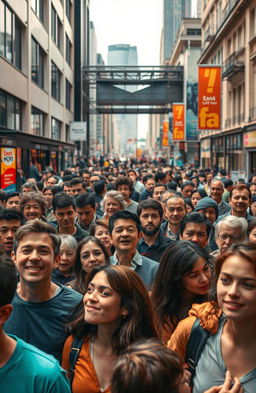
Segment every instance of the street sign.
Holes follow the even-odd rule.
[[[71,122],[70,125],[70,139],[74,141],[86,141],[87,139],[87,123],[85,122]]]

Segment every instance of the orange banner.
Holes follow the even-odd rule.
[[[185,133],[184,114],[184,104],[182,103],[178,103],[180,104],[174,104],[172,105],[173,113],[173,141],[181,141],[185,140]]]
[[[217,130],[221,128],[221,66],[212,66],[199,66],[198,69],[198,128],[201,130]]]
[[[169,122],[167,121],[163,121],[162,134],[162,146],[169,146],[168,134],[169,130]]]

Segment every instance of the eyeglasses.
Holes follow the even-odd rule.
[[[218,238],[223,241],[227,241],[225,240],[230,239],[232,241],[237,241],[241,239],[241,236],[230,235],[226,234],[220,234],[222,235],[218,235]]]

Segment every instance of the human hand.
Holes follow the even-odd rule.
[[[242,393],[245,391],[244,390],[238,378],[236,377],[233,379],[229,371],[226,372],[226,377],[223,385],[221,386],[216,386],[204,392],[205,393]]]

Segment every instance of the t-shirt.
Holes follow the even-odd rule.
[[[70,389],[68,380],[64,371],[59,365],[58,361],[53,357],[41,351],[35,347],[14,336],[10,336],[17,341],[15,349],[11,357],[3,367],[0,367],[0,389],[1,393],[12,393],[16,392],[21,393],[70,393]]]
[[[104,393],[110,393],[111,391],[109,386],[105,390],[101,390],[100,384],[93,364],[90,355],[89,341],[85,341],[82,346],[75,366],[75,370],[74,377],[72,385],[72,393],[97,393],[101,392]],[[63,354],[62,367],[68,372],[70,367],[69,362],[69,355],[71,347],[73,340],[73,336],[69,336],[66,342],[64,347]]]
[[[12,334],[35,346],[45,352],[54,356],[60,361],[64,344],[65,341],[68,335],[67,328],[67,324],[69,321],[69,317],[74,308],[79,304],[82,299],[82,295],[67,287],[60,285],[60,291],[53,297],[47,301],[39,302],[26,301],[20,298],[18,294],[16,293],[12,303],[15,308],[4,326],[5,333]]]
[[[200,393],[204,392],[213,386],[218,386],[223,384],[225,379],[226,367],[222,356],[221,349],[221,337],[225,320],[224,316],[220,321],[219,329],[217,333],[209,337],[204,348],[198,363],[195,376],[193,380],[194,386],[193,393]],[[239,378],[242,385],[244,389],[244,393],[256,393],[256,369],[253,369],[248,373]]]

